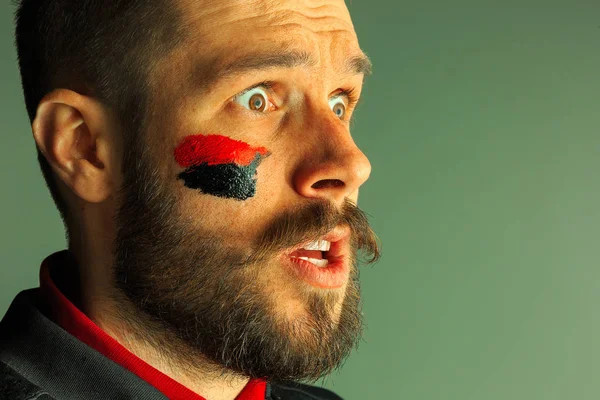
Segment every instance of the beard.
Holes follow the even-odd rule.
[[[114,256],[113,277],[115,281],[114,300],[124,306],[118,311],[121,319],[130,325],[140,338],[160,350],[169,361],[186,367],[211,372],[220,375],[239,375],[276,381],[298,380],[315,381],[339,367],[360,341],[363,325],[356,251],[360,250],[373,262],[380,256],[377,241],[364,214],[348,200],[342,208],[325,201],[313,202],[286,211],[276,216],[262,232],[252,236],[257,238],[246,246],[233,246],[213,229],[192,227],[192,217],[183,213],[174,194],[169,189],[146,151],[133,149],[124,166],[124,183],[120,195]],[[265,279],[265,271],[282,271],[278,255],[284,250],[321,237],[339,225],[350,226],[352,234],[350,279],[344,291],[315,290],[302,284],[295,284],[294,298],[301,306],[302,311],[288,309],[288,299],[277,291],[285,282],[284,273],[279,273],[276,280]]]

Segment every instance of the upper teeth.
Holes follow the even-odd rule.
[[[329,251],[330,249],[331,243],[325,240],[318,240],[310,243],[305,246],[304,247],[305,250],[310,250]]]

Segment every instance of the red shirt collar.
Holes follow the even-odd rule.
[[[71,302],[55,284],[50,273],[61,266],[54,260],[63,259],[64,251],[53,255],[43,261],[40,271],[40,287],[42,295],[47,303],[51,318],[61,327],[84,343],[136,375],[156,388],[171,400],[205,400],[204,398],[184,386],[153,367],[132,353],[101,329]],[[235,400],[265,400],[266,381],[258,379],[249,381]]]

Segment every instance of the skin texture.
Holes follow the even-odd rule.
[[[209,399],[233,399],[249,379],[242,372],[219,373],[213,357],[205,356],[181,335],[168,350],[161,348],[161,332],[167,332],[165,322],[152,317],[132,318],[138,314],[135,293],[124,295],[117,282],[124,269],[114,244],[118,236],[127,234],[114,218],[127,215],[131,193],[158,193],[168,206],[152,208],[153,196],[147,198],[148,213],[158,219],[161,212],[173,220],[175,225],[162,224],[160,233],[173,233],[173,254],[195,253],[195,258],[182,257],[172,276],[162,273],[153,280],[153,293],[166,293],[159,281],[176,288],[186,272],[196,278],[195,270],[182,268],[211,248],[220,256],[223,249],[235,249],[241,260],[248,254],[257,255],[255,246],[283,213],[305,217],[326,215],[339,222],[331,208],[341,210],[346,201],[356,204],[358,189],[370,175],[370,164],[348,133],[352,108],[340,119],[329,102],[342,90],[352,90],[352,97],[359,98],[365,76],[349,71],[348,60],[362,54],[344,2],[335,0],[287,1],[258,0],[196,1],[177,1],[185,17],[184,23],[189,32],[183,45],[153,67],[151,82],[154,106],[144,142],[136,151],[124,150],[119,125],[110,109],[94,99],[61,88],[49,94],[41,101],[32,130],[37,144],[51,164],[74,216],[69,221],[70,247],[80,266],[80,294],[75,303],[99,326],[141,358],[194,391]],[[333,331],[344,321],[344,315],[356,315],[357,287],[350,282],[337,290],[317,289],[291,276],[275,258],[257,259],[262,262],[249,262],[230,280],[232,289],[249,289],[248,310],[264,302],[262,322],[271,321],[274,328],[294,327],[295,349],[310,343],[309,324]],[[174,178],[182,169],[169,155],[190,132],[219,132],[233,139],[269,148],[270,154],[257,168],[256,194],[245,201],[199,195]],[[313,61],[303,66],[258,68],[215,80],[233,67],[251,65],[242,59],[254,60],[292,51],[308,55]],[[235,100],[241,92],[263,81],[272,82],[267,92],[272,103],[264,114],[247,109]],[[138,173],[149,170],[148,180],[131,181],[122,171],[131,169]],[[203,257],[211,261],[213,276],[221,271],[214,258]],[[324,204],[320,213],[310,214],[315,203]],[[215,292],[206,278],[205,296]],[[135,169],[135,154],[140,157],[140,169]],[[313,225],[308,232],[313,235],[320,230]],[[148,337],[135,333],[142,326]],[[195,242],[211,237],[195,249]],[[208,301],[201,296],[193,297],[197,302]],[[205,274],[198,264],[198,276]]]

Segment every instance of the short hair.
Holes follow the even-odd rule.
[[[31,123],[35,118],[37,107],[44,96],[55,89],[63,88],[96,98],[115,111],[123,132],[124,145],[138,135],[145,124],[151,100],[149,81],[153,64],[165,56],[180,43],[182,37],[181,16],[173,0],[16,0],[15,28],[15,39],[26,107]],[[66,224],[68,212],[66,203],[59,192],[49,163],[38,149],[38,160],[48,187],[63,220]]]

